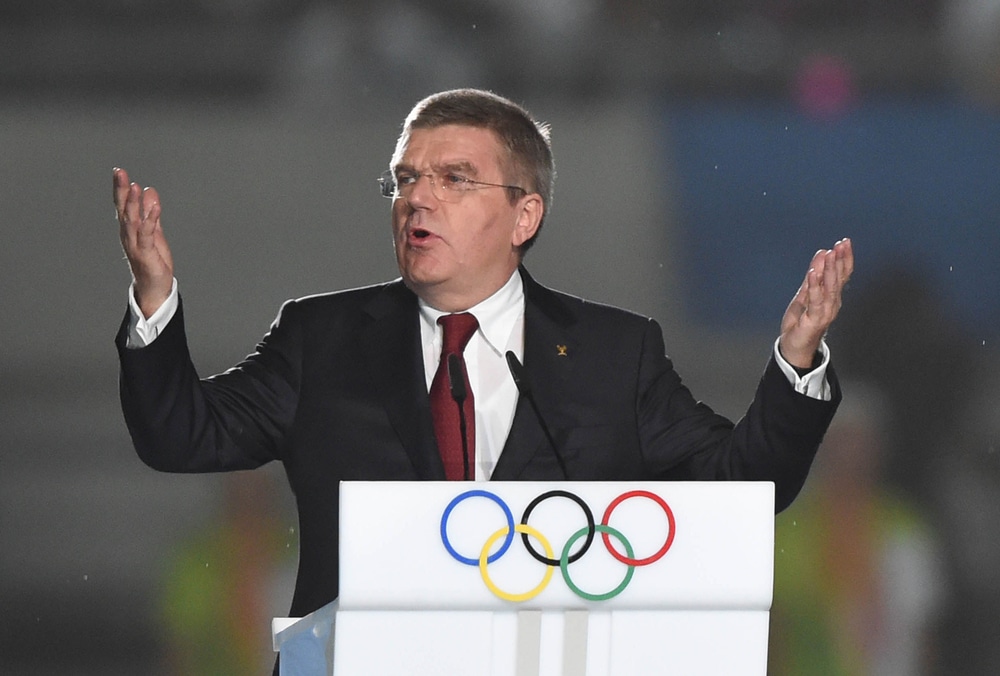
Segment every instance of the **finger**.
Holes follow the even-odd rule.
[[[826,263],[823,275],[823,290],[824,302],[839,302],[840,292],[843,282],[843,261],[837,257],[837,252],[831,249],[826,256]]]
[[[853,246],[850,239],[846,238],[837,243],[836,247],[838,254],[838,260],[842,261],[843,265],[843,277],[845,284],[853,272],[854,268]]]
[[[831,251],[832,257],[828,257],[828,261],[827,265],[831,265],[836,271],[836,278],[831,282],[824,276],[824,283],[829,286],[831,291],[836,291],[836,296],[839,301],[841,291],[848,282],[853,271],[853,255],[849,239],[843,239],[836,243]]]
[[[803,307],[807,304],[809,297],[810,277],[814,271],[818,270],[822,271],[825,266],[825,255],[828,250],[821,249],[816,251],[810,262],[809,267],[801,285],[793,301],[801,303]]]
[[[113,169],[113,199],[120,224],[124,216],[124,210],[129,188],[129,180],[127,172],[123,169],[117,167]]]
[[[827,272],[831,267],[829,263],[829,250],[820,250],[814,257],[808,274],[809,284],[808,304],[815,305],[817,301],[817,294],[822,294],[825,277]]]
[[[142,188],[136,183],[133,182],[129,184],[124,206],[122,226],[128,235],[130,240],[134,240],[137,231],[141,225],[142,220],[141,211],[141,200]]]
[[[137,230],[137,235],[140,245],[153,245],[162,232],[160,222],[161,207],[158,202],[149,206],[142,221],[141,227]]]
[[[157,190],[151,186],[146,188],[142,191],[140,200],[141,212],[143,221],[150,219],[153,208],[159,205],[159,196]]]
[[[806,306],[806,315],[813,317],[822,306],[824,301],[824,295],[825,291],[823,282],[825,271],[820,269],[819,266],[810,270],[808,277],[809,282],[808,289],[808,298]],[[829,270],[829,268],[824,269]]]
[[[809,269],[813,269],[820,265],[822,265],[825,259],[825,256],[828,250],[824,249],[818,249],[814,254],[810,263]]]
[[[143,248],[155,246],[155,238],[160,226],[159,218],[161,211],[158,193],[155,188],[147,187],[141,193],[139,201],[139,212],[141,216],[141,220],[136,230],[136,242],[139,247]]]

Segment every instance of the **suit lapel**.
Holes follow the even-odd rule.
[[[410,458],[418,478],[424,480],[445,480],[445,474],[434,436],[425,379],[418,319],[418,306],[416,298],[400,281],[390,285],[366,306],[365,310],[374,320],[362,334],[367,369],[376,384],[392,426]]]
[[[575,314],[558,296],[534,281],[525,269],[520,268],[525,290],[525,330],[524,367],[537,403],[558,445],[561,441],[559,429],[551,427],[558,421],[556,408],[558,393],[566,391],[562,384],[572,361],[568,356],[559,356],[559,346],[572,342],[567,338],[568,330],[576,321]],[[555,459],[555,455],[527,398],[519,395],[511,430],[492,476],[493,480],[558,480],[564,478]],[[548,456],[547,460],[552,460],[532,468],[530,476],[525,474],[525,470],[533,458],[540,455]],[[539,467],[551,467],[551,472],[539,473]]]

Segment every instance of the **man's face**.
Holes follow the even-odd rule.
[[[407,286],[435,308],[446,311],[462,311],[484,299],[504,285],[519,263],[518,247],[536,231],[541,215],[541,198],[536,194],[521,195],[512,206],[505,188],[480,186],[464,192],[443,190],[441,184],[451,175],[494,184],[507,184],[499,161],[501,149],[493,131],[462,125],[448,125],[434,128],[413,130],[406,145],[397,155],[393,169],[397,177],[407,176],[410,183],[393,201],[392,222],[395,250],[400,273]],[[436,185],[432,187],[428,174],[432,174]]]

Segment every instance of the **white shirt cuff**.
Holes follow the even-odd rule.
[[[133,349],[146,347],[155,340],[173,317],[179,305],[178,284],[174,277],[170,295],[148,319],[144,317],[135,298],[134,291],[134,284],[129,286],[128,300],[130,311],[130,316],[126,348]]]
[[[826,376],[827,367],[830,361],[830,351],[825,341],[821,341],[819,349],[822,359],[819,366],[803,376],[799,376],[795,369],[783,358],[778,347],[780,338],[774,343],[774,353],[777,363],[792,385],[795,391],[815,399],[830,401],[832,397],[831,389]]]

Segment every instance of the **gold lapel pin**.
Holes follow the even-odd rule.
[[[568,349],[566,345],[560,345],[556,344],[557,352],[557,356],[568,356],[567,352],[567,348]]]

